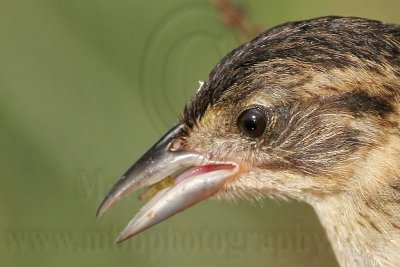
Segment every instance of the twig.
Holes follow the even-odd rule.
[[[244,9],[236,4],[229,0],[211,0],[211,3],[218,8],[221,14],[224,24],[238,33],[240,41],[243,42],[250,40],[261,33],[263,28],[262,26],[252,24],[249,20]]]

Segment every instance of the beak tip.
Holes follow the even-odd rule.
[[[128,239],[136,234],[137,233],[126,233],[122,232],[117,238],[115,241],[115,245],[116,243],[117,245]]]
[[[96,213],[96,218],[99,218],[115,204],[118,199],[119,198],[117,198],[111,194],[108,194],[103,200],[99,206]]]
[[[123,238],[119,237],[115,240],[115,244],[118,245],[124,241],[126,239],[121,239]]]
[[[104,212],[100,210],[102,209],[101,208],[100,206],[96,213],[95,217],[97,218],[95,219],[98,219],[102,216]]]
[[[109,206],[108,204],[107,206],[107,199],[108,198],[104,199],[98,208],[96,212],[96,216],[97,220],[99,218],[108,210]]]

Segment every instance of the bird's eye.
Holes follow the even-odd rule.
[[[265,111],[259,107],[255,107],[244,111],[245,112],[242,112],[238,119],[238,126],[241,131],[248,136],[252,138],[256,138],[262,135],[265,131],[266,127],[268,123],[268,118]]]

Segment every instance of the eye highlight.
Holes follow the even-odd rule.
[[[265,110],[259,107],[253,107],[255,108],[248,109],[242,112],[239,117],[237,122],[238,126],[242,133],[252,138],[256,138],[261,136],[264,133],[269,120]]]

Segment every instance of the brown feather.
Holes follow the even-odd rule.
[[[359,18],[326,17],[317,19],[285,24],[274,28],[229,53],[214,69],[204,84],[184,111],[182,122],[186,125],[185,148],[208,154],[210,159],[233,160],[242,163],[242,174],[229,181],[219,195],[229,198],[241,197],[258,199],[267,196],[299,199],[313,206],[326,230],[341,266],[400,266],[400,110],[400,26]],[[242,111],[253,106],[263,106],[269,118],[266,132],[260,138],[251,138],[243,134],[237,126],[237,120]]]

